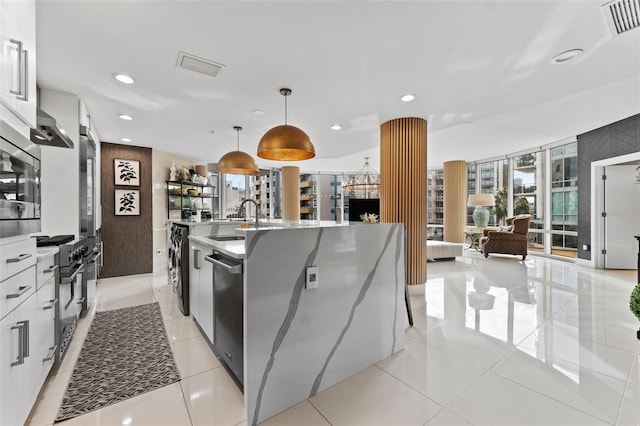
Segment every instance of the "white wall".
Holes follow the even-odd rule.
[[[168,220],[166,182],[169,178],[169,169],[175,160],[177,167],[186,166],[191,169],[196,162],[185,157],[180,157],[170,153],[156,149],[152,149],[152,182],[153,190],[152,194],[153,240],[154,262],[154,271],[167,267],[167,226]]]
[[[74,149],[42,146],[41,173],[42,207],[41,234],[46,235],[72,234],[78,236],[80,227],[79,208],[79,128],[78,99],[76,95],[42,88],[40,95],[40,106],[42,110],[55,117],[60,127],[64,129],[74,144]]]

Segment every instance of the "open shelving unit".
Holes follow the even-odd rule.
[[[197,211],[200,216],[203,211],[209,211],[212,218],[219,215],[217,199],[218,198],[217,187],[213,185],[206,185],[189,181],[166,181],[167,189],[167,203],[168,219],[176,219],[178,220],[182,218],[181,210]]]

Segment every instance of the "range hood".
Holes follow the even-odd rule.
[[[50,146],[68,148],[73,148],[74,146],[73,142],[63,129],[57,125],[55,118],[44,111],[40,108],[40,92],[38,87],[37,98],[38,96],[38,105],[36,121],[36,128],[30,128],[30,140],[36,144]]]

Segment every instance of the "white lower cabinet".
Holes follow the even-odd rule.
[[[52,278],[37,291],[0,321],[0,401],[0,426],[11,426],[24,424],[36,400],[38,394],[54,362],[53,356],[55,335],[54,325],[55,311],[55,279]]]
[[[205,261],[205,257],[213,252],[211,248],[196,243],[190,242],[190,308],[191,314],[204,332],[209,341],[214,344],[213,298],[212,278],[213,270],[211,263]]]

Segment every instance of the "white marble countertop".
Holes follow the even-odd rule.
[[[189,240],[211,248],[236,259],[244,259],[245,255],[245,240],[217,241],[204,236],[189,236]]]
[[[50,246],[48,247],[38,247],[37,250],[37,262],[39,262],[48,257],[56,254],[60,251],[58,246]]]

